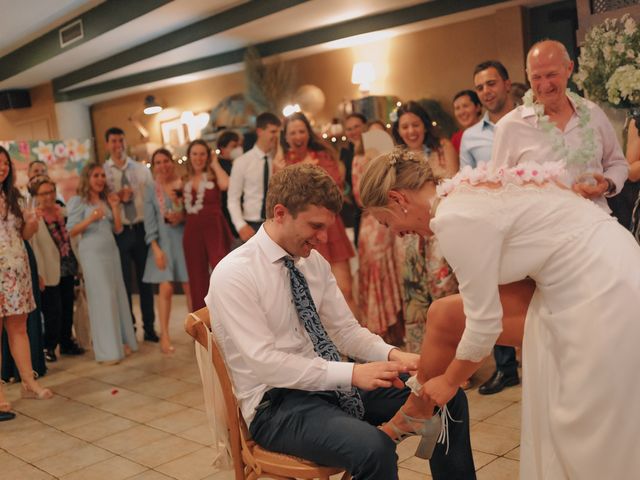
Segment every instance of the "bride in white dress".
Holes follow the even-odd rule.
[[[429,417],[434,404],[444,405],[490,353],[495,343],[523,346],[523,402],[521,448],[521,479],[572,479],[639,478],[640,458],[634,451],[640,434],[640,418],[634,405],[640,404],[640,383],[634,380],[640,366],[640,314],[636,304],[640,294],[640,248],[631,235],[603,210],[563,185],[564,170],[561,163],[524,164],[490,173],[484,168],[463,172],[437,186],[427,162],[405,150],[374,159],[359,185],[363,203],[375,218],[398,234],[437,235],[443,253],[457,276],[466,319],[465,324],[428,320],[416,390],[402,409],[410,417]],[[509,303],[506,284],[530,278],[516,288],[530,289],[533,295],[524,320],[522,304]],[[418,430],[420,425],[399,414],[389,423],[403,430]]]

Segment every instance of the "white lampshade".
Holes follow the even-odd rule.
[[[360,90],[365,91],[369,91],[371,83],[375,82],[375,70],[373,64],[370,62],[358,62],[353,65],[351,82],[360,86]]]

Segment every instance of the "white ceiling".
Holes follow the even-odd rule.
[[[423,0],[313,0],[268,16],[95,77],[69,87],[76,88],[176,64],[233,50],[247,46],[358,18],[422,3]],[[248,0],[175,0],[112,30],[1,82],[0,90],[12,88],[30,88],[88,65],[243,3]],[[101,3],[99,0],[0,0],[0,56],[11,51]],[[537,5],[551,0],[512,0],[503,3],[392,29],[384,33],[390,36],[492,13],[497,9],[516,4]],[[88,104],[134,92],[203,78],[239,69],[242,65],[230,66],[204,71],[85,98],[82,102]],[[348,40],[311,47],[287,54],[291,57],[331,48],[342,48],[348,45]]]
[[[200,58],[238,49],[245,46],[291,35],[356,18],[416,4],[423,0],[396,0],[392,2],[385,0],[352,0],[348,5],[342,0],[322,0],[322,9],[318,9],[318,2],[311,2],[270,15],[226,31],[146,59],[77,84],[68,88],[75,88],[149,70],[163,66],[181,63]]]
[[[65,22],[105,1],[103,0],[0,0],[0,56],[4,55],[35,39],[53,29],[64,24]]]

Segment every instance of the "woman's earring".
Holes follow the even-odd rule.
[[[405,215],[408,213],[408,210],[405,208],[402,209],[402,210]]]

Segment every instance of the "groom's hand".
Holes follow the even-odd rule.
[[[395,361],[390,361],[386,362],[373,362],[362,364],[355,364],[353,368],[352,379],[352,385],[363,390],[373,390],[377,388],[388,388],[392,386],[396,386],[396,388],[402,388],[404,385],[398,377],[400,373],[405,373],[409,370],[403,363]]]
[[[390,351],[388,356],[388,360],[401,362],[405,367],[407,367],[412,375],[415,374],[418,368],[420,357],[418,354],[406,352],[396,348],[395,348]]]

